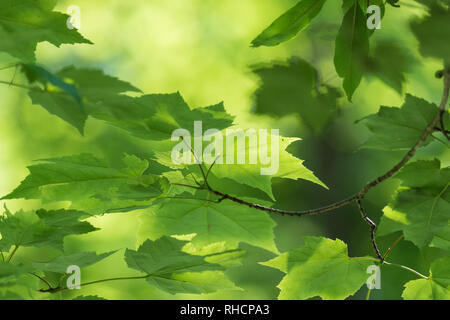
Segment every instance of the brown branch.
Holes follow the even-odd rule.
[[[377,226],[366,214],[361,202],[361,199],[358,198],[356,201],[357,201],[358,207],[364,221],[369,225],[370,229],[370,234],[372,246],[378,258],[379,258],[383,263],[384,259],[379,250],[376,242],[375,235],[375,231]]]
[[[442,129],[440,127],[436,126],[434,128],[435,131],[443,132],[442,133],[446,134],[450,134],[450,130]]]
[[[428,137],[436,128],[437,123],[442,120],[449,98],[450,84],[450,68],[442,71],[444,86],[442,99],[436,115],[427,126],[419,139],[415,144],[396,165],[384,174],[378,177],[365,185],[360,192],[350,197],[345,199],[320,208],[301,211],[289,211],[270,207],[246,201],[225,193],[212,189],[205,179],[203,186],[199,187],[192,186],[174,183],[172,184],[198,189],[206,189],[220,197],[218,201],[229,200],[252,208],[270,213],[292,216],[301,216],[318,214],[334,210],[356,201],[360,212],[364,220],[369,226],[372,245],[375,252],[380,261],[384,263],[384,259],[378,248],[375,237],[375,231],[377,226],[367,215],[362,204],[362,201],[367,193],[374,187],[393,176],[397,172],[414,156],[417,151],[424,143]],[[445,129],[441,128],[445,135]],[[205,174],[202,172],[204,179]]]
[[[271,213],[283,215],[293,216],[297,216],[312,215],[322,213],[333,210],[346,205],[352,202],[357,199],[356,195],[351,197],[329,205],[324,207],[309,210],[299,211],[289,211],[265,206],[249,202],[221,192],[210,188],[210,191],[220,197],[220,202],[226,199],[253,208]]]
[[[33,272],[27,272],[31,275],[32,275],[40,280],[45,283],[48,287],[48,289],[41,289],[44,290],[49,290],[47,291],[53,290],[53,289],[49,282],[40,276]]]
[[[423,133],[419,139],[416,143],[398,163],[390,170],[383,175],[370,182],[363,188],[359,194],[359,198],[362,199],[369,190],[377,185],[382,182],[389,178],[397,172],[412,158],[419,148],[423,145],[427,138],[434,129],[441,117],[441,115],[445,110],[448,101],[450,88],[450,70],[445,70],[444,75],[444,89],[442,99],[438,111],[436,115],[428,125]]]

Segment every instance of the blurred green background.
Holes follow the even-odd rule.
[[[236,116],[238,123],[245,127],[265,127],[280,128],[282,135],[303,138],[288,150],[305,161],[305,165],[330,187],[329,191],[309,182],[274,179],[273,184],[278,207],[286,209],[306,209],[321,206],[344,198],[356,192],[367,182],[387,170],[402,156],[402,152],[384,152],[360,149],[369,131],[356,120],[377,111],[380,105],[401,106],[404,97],[376,78],[365,78],[356,93],[351,104],[342,98],[337,116],[323,132],[314,135],[295,114],[276,119],[254,114],[254,94],[261,80],[251,72],[250,66],[271,61],[284,61],[292,56],[299,56],[316,67],[327,84],[340,87],[342,82],[335,73],[333,64],[334,38],[342,18],[341,1],[329,1],[309,29],[294,39],[276,47],[250,48],[250,41],[283,12],[295,4],[296,0],[196,0],[74,1],[60,1],[56,9],[65,13],[70,4],[81,7],[81,33],[95,45],[64,45],[59,49],[47,43],[38,44],[37,61],[55,71],[66,65],[100,68],[109,74],[130,82],[146,93],[167,93],[179,91],[192,108],[209,105],[223,101],[228,112]],[[2,85],[0,89],[0,194],[8,194],[27,174],[26,166],[38,159],[88,152],[118,160],[124,152],[146,154],[145,144],[136,139],[126,137],[122,132],[93,119],[88,120],[84,138],[66,123],[33,104],[23,90]],[[111,299],[275,299],[279,292],[276,287],[283,273],[257,264],[274,256],[270,253],[247,245],[241,245],[247,252],[243,266],[228,270],[228,275],[244,291],[224,291],[208,295],[168,295],[139,280],[104,283],[86,287],[80,291],[63,293],[55,298],[94,294]],[[330,213],[301,219],[273,216],[278,225],[275,230],[277,247],[282,252],[300,246],[304,235],[317,235],[341,239],[349,244],[350,255],[373,255],[367,227],[355,206],[351,205]],[[414,1],[400,1],[401,9],[388,8],[380,29],[370,41],[390,40],[405,46],[417,60],[407,77],[405,90],[437,104],[441,94],[441,82],[434,78],[434,72],[441,67],[440,61],[420,58],[417,49],[417,42],[410,33],[408,20],[425,14]],[[140,212],[93,217],[90,222],[103,230],[86,235],[66,238],[65,247],[68,252],[90,251],[103,252],[117,249],[136,248]],[[94,266],[86,269],[82,275],[83,281],[136,274],[127,268],[121,251]],[[391,255],[390,260],[410,266],[427,274],[429,260],[440,252],[421,252],[409,242],[403,240]],[[403,283],[414,278],[412,274],[385,266],[382,271],[382,288],[371,293],[374,299],[399,299]],[[377,222],[398,183],[394,178],[371,191],[366,200],[368,214]],[[56,255],[53,251],[21,249],[15,259],[45,261]],[[443,155],[443,165],[450,165],[450,155],[440,146],[431,144],[416,155],[417,159]],[[39,201],[7,201],[9,210],[40,208]],[[399,235],[378,239],[383,252]],[[1,71],[0,80],[11,80],[14,71]],[[368,289],[364,286],[353,298],[364,298]],[[12,61],[5,55],[0,55],[1,65]],[[31,297],[38,299],[50,297],[30,292]]]

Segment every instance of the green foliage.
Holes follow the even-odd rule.
[[[0,300],[25,300],[24,298],[19,295],[15,293],[10,291],[6,291],[4,294],[0,294]]]
[[[420,45],[420,51],[422,55],[442,59],[444,59],[446,63],[450,63],[450,45],[449,41],[442,41],[442,39],[448,38],[448,31],[450,27],[450,9],[445,7],[436,0],[424,1],[430,6],[430,15],[421,21],[413,21],[411,24],[411,29],[419,41]]]
[[[39,82],[45,87],[52,85],[58,88],[63,92],[69,95],[76,101],[81,104],[81,98],[75,86],[66,82],[62,79],[43,68],[39,66],[32,64],[21,64],[22,70],[25,74],[29,82],[32,83]]]
[[[424,279],[412,280],[405,284],[405,289],[402,296],[405,300],[450,300],[450,280],[448,276],[450,273],[450,257],[446,257],[435,261],[431,264],[429,279]]]
[[[66,27],[66,22],[69,17],[66,15],[58,12],[52,11],[57,1],[55,0],[43,0],[39,1],[29,0],[2,0],[0,3],[0,37],[2,40],[0,44],[0,51],[3,51],[25,62],[35,62],[35,56],[34,52],[38,43],[46,41],[58,47],[63,44],[88,43],[92,43],[84,38],[75,30],[71,30]]]
[[[244,242],[267,249],[273,252],[277,252],[274,242],[273,228],[276,224],[266,213],[234,203],[225,201],[218,203],[207,201],[197,201],[189,199],[167,199],[152,209],[152,214],[148,214],[141,217],[142,223],[140,233],[145,234],[154,239],[166,234],[171,235],[197,234],[192,240],[193,245],[200,247],[214,243],[224,241],[231,246],[235,246],[240,242]],[[199,193],[197,198],[202,198],[204,193]]]
[[[268,167],[262,164],[259,158],[256,164],[247,163],[241,164],[237,163],[231,164],[214,164],[213,174],[220,178],[226,178],[231,179],[262,191],[274,199],[272,191],[272,178],[282,178],[295,180],[300,179],[306,180],[327,188],[325,184],[321,181],[308,169],[303,165],[303,161],[294,156],[285,149],[294,142],[300,140],[297,138],[288,138],[271,134],[265,142],[258,138],[258,144],[252,145],[246,143],[244,147],[240,149],[241,153],[245,151],[246,158],[256,157],[262,148],[266,150],[271,150],[273,141],[278,140],[278,170],[276,173],[270,172],[270,174],[261,174],[261,169]],[[226,160],[228,150],[224,150],[223,156]],[[237,136],[242,136],[245,134],[242,130]],[[228,140],[228,134],[225,140]],[[237,144],[236,148],[240,147]],[[268,142],[269,138],[271,142]]]
[[[66,82],[58,76],[53,74],[45,69],[39,66],[31,64],[22,64],[21,67],[27,78],[30,84],[38,83],[42,85],[44,90],[36,88],[36,90],[30,90],[29,95],[33,104],[39,104],[50,113],[55,115],[77,128],[80,133],[83,134],[84,126],[87,116],[83,105],[82,104],[81,97],[76,87],[71,84]]]
[[[366,269],[375,262],[368,258],[352,258],[348,256],[348,252],[347,245],[340,240],[334,240],[318,237],[304,237],[305,244],[297,249],[284,253],[278,257],[262,264],[270,267],[278,269],[287,274],[278,286],[281,291],[279,299],[297,299],[301,300],[319,296],[325,299],[344,299],[353,294],[365,283],[368,277]]]
[[[410,240],[419,247],[423,247],[427,245],[447,227],[450,216],[450,167],[440,168],[440,160],[432,161],[420,161],[409,164],[402,169],[396,177],[403,181],[395,198],[388,206],[384,208],[384,214],[382,218],[379,230],[380,235],[402,230],[406,240]]]
[[[12,265],[12,264],[1,261],[0,264],[0,286],[4,287],[15,285],[18,278],[23,275],[32,270],[31,266],[19,264],[21,265]]]
[[[430,244],[431,247],[434,247],[443,249],[447,251],[450,251],[450,226],[446,225],[442,230],[442,231],[434,235],[434,237]]]
[[[331,86],[321,84],[317,70],[305,61],[299,58],[292,58],[287,64],[274,64],[270,66],[259,66],[254,68],[253,72],[259,76],[262,83],[255,95],[255,112],[275,116],[283,116],[293,114],[298,114],[305,123],[314,133],[318,134],[322,133],[332,119],[336,116],[337,110],[337,104],[336,100],[340,97],[339,91]]]
[[[193,109],[178,92],[146,94],[130,83],[106,74],[101,70],[68,66],[55,73],[35,63],[36,44],[46,41],[56,46],[67,43],[90,43],[77,32],[66,27],[67,15],[53,11],[56,0],[3,0],[0,4],[0,51],[18,59],[13,65],[23,73],[28,85],[15,83],[16,72],[10,84],[26,90],[32,102],[76,128],[82,135],[88,117],[120,129],[116,134],[134,145],[125,147],[141,157],[127,154],[112,140],[109,154],[123,155],[122,165],[112,165],[117,159],[102,159],[87,153],[43,159],[28,167],[29,174],[16,188],[0,200],[38,200],[43,209],[11,212],[6,208],[0,219],[0,300],[23,299],[18,288],[23,287],[45,298],[68,289],[66,282],[68,266],[89,267],[113,255],[116,251],[99,254],[91,251],[79,252],[65,246],[65,237],[84,235],[97,230],[93,225],[93,216],[108,213],[123,213],[140,210],[141,226],[137,228],[138,250],[125,249],[124,262],[139,275],[84,282],[81,286],[116,280],[143,280],[168,294],[200,294],[239,289],[226,275],[226,271],[242,264],[245,251],[239,248],[243,243],[261,249],[275,258],[260,264],[282,271],[285,275],[279,284],[279,299],[345,299],[355,294],[368,279],[367,267],[385,263],[413,273],[421,278],[406,283],[402,298],[407,299],[450,299],[450,205],[450,169],[447,155],[450,118],[445,108],[448,103],[448,86],[444,86],[441,107],[409,94],[400,108],[382,106],[377,113],[362,118],[372,135],[361,147],[379,150],[406,150],[406,158],[388,172],[375,179],[354,196],[326,207],[307,211],[286,211],[279,208],[273,189],[273,181],[305,179],[327,189],[321,180],[287,149],[300,138],[283,136],[276,130],[252,144],[245,130],[254,120],[252,115],[242,116],[228,113],[223,103]],[[408,80],[406,76],[418,62],[410,48],[385,37],[369,43],[374,31],[367,28],[368,5],[380,5],[382,17],[387,9],[382,0],[343,0],[343,17],[335,40],[334,67],[338,76],[343,79],[343,89],[350,103],[363,77],[374,76],[401,95]],[[253,66],[252,71],[260,78],[260,86],[255,93],[255,112],[275,121],[297,115],[315,136],[325,137],[328,127],[337,117],[341,90],[323,82],[319,72],[319,61],[310,62],[293,56],[286,61]],[[402,182],[385,209],[375,236],[370,239],[375,257],[350,257],[346,242],[319,237],[304,237],[304,245],[283,253],[279,253],[274,230],[276,223],[270,214],[297,216],[327,212],[357,201],[365,222],[371,222],[362,207],[365,193],[392,176]],[[429,9],[429,16],[411,21],[411,29],[419,42],[420,54],[449,62],[448,32],[450,19],[448,1],[421,0]],[[277,19],[252,42],[253,47],[278,45],[292,38],[307,27],[325,6],[326,0],[301,0]],[[375,244],[379,237],[399,232],[423,256],[427,256],[430,273],[427,278],[409,267],[386,262],[387,257],[402,238],[398,238],[383,255]],[[173,147],[189,143],[171,138],[175,130],[183,129],[191,133],[192,141],[201,138],[194,128],[201,121],[203,133],[212,128],[223,138],[213,141],[224,150],[215,150],[216,161],[207,163],[198,152],[206,150],[188,146],[191,163],[175,163],[172,158]],[[276,156],[276,171],[262,174],[267,165],[259,156],[264,149],[268,156]],[[407,163],[419,147],[428,146],[420,155],[423,160]],[[236,160],[238,151],[244,153],[246,161],[228,163],[218,158]],[[104,300],[96,295],[80,295],[73,300]],[[388,0],[389,8],[398,7],[398,0]],[[227,142],[243,141],[227,149]],[[437,76],[450,77],[443,69]],[[443,154],[434,152],[440,146]]]
[[[115,253],[116,252],[111,252],[105,253],[98,255],[94,252],[84,252],[68,255],[64,255],[60,256],[53,260],[49,262],[44,262],[36,263],[38,262],[33,263],[33,267],[38,270],[49,272],[59,273],[64,274],[69,266],[76,265],[81,268],[84,268],[94,264],[106,258]]]
[[[363,76],[364,62],[368,59],[369,53],[369,31],[366,25],[366,21],[364,13],[360,6],[355,3],[347,12],[344,17],[335,42],[335,51],[334,62],[337,73],[343,80],[343,87],[350,101]]]
[[[372,52],[365,65],[365,73],[369,75],[373,75],[401,94],[403,91],[403,86],[406,80],[405,73],[410,72],[412,69],[418,62],[407,50],[406,48],[396,43],[394,39],[390,39],[389,41],[383,40],[376,43],[375,47],[371,50]]]
[[[213,292],[219,289],[235,289],[234,285],[224,277],[223,272],[224,268],[218,264],[210,263],[205,261],[204,257],[189,254],[181,251],[186,242],[167,237],[154,241],[148,240],[143,243],[137,251],[127,250],[125,254],[125,259],[129,267],[140,271],[146,274],[145,278],[147,282],[159,288],[172,294],[179,293],[206,293]]]
[[[411,148],[420,138],[428,124],[438,112],[436,105],[408,94],[403,105],[399,108],[393,107],[387,107],[381,106],[377,114],[365,117],[364,122],[372,133],[372,136],[368,139],[362,147],[369,148],[387,150],[405,150]],[[449,113],[444,113],[444,122],[447,126],[450,122]],[[426,145],[436,138],[432,134],[425,142]]]
[[[132,207],[139,205],[150,205],[151,199],[161,196],[168,188],[166,178],[144,173],[148,168],[148,161],[140,159],[134,156],[126,155],[124,158],[125,168],[114,168],[108,165],[106,161],[101,160],[90,154],[81,154],[59,158],[46,159],[39,163],[29,167],[30,174],[13,192],[3,197],[3,199],[15,199],[19,198],[32,199],[40,199],[45,202],[66,201],[72,201],[74,207],[82,206],[90,212],[98,214],[114,209]],[[133,192],[145,193],[146,199],[129,199],[129,194]]]
[[[263,46],[275,46],[294,37],[299,32],[310,24],[310,22],[320,11],[326,0],[301,0],[293,7],[287,11],[278,18],[266,29],[251,42],[254,47]]]
[[[73,210],[53,210],[47,211],[42,209],[35,212],[28,212],[20,211],[13,215],[7,209],[4,216],[0,218],[0,234],[3,236],[0,240],[0,248],[4,251],[8,251],[13,246],[20,247],[29,246],[55,248],[56,249],[63,250],[63,238],[69,235],[85,234],[97,230],[90,223],[79,220],[86,217],[86,213]]]

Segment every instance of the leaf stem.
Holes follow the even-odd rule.
[[[370,300],[370,296],[372,289],[370,286],[368,289],[368,291],[366,296],[366,300]]]
[[[8,84],[6,85],[18,87],[23,89],[32,90],[38,90],[38,88],[25,85],[11,82],[10,81],[6,81],[0,80],[0,84]]]
[[[32,272],[29,272],[30,275],[32,275],[42,281],[48,286],[49,290],[53,289],[52,288],[52,287],[49,282],[40,276]]]
[[[8,263],[9,263],[19,248],[19,245],[16,245],[6,261]]]
[[[200,162],[200,169],[205,180],[204,184],[209,191],[220,197],[218,201],[229,200],[259,210],[276,214],[294,216],[300,216],[324,213],[344,206],[356,201],[363,220],[370,226],[370,235],[373,248],[380,262],[384,262],[385,257],[389,254],[390,250],[383,257],[376,244],[375,231],[377,226],[367,215],[363,206],[362,201],[367,193],[374,187],[388,179],[400,170],[415,154],[419,148],[423,145],[427,138],[436,128],[437,123],[442,120],[449,98],[450,86],[450,69],[446,69],[442,71],[443,79],[443,95],[437,113],[427,126],[418,140],[414,145],[395,166],[382,175],[366,184],[357,194],[345,199],[320,208],[301,211],[290,211],[278,209],[246,201],[225,193],[215,190],[209,186],[206,177]],[[196,189],[204,189],[201,187],[197,187],[175,183],[171,183],[173,184]],[[191,152],[196,156],[191,147]]]
[[[393,266],[409,271],[422,278],[427,280],[430,279],[426,276],[411,268],[400,264],[391,263],[386,261],[382,261],[384,262],[382,263],[391,266]]]
[[[148,275],[141,276],[121,277],[112,278],[97,280],[89,282],[84,283],[80,285],[81,287],[90,285],[95,284],[112,281],[128,280],[132,280],[145,279],[153,275],[151,274],[146,274]],[[67,290],[71,289],[70,288],[66,286],[67,287],[63,287],[44,289],[40,289],[39,291],[43,293],[55,293]]]
[[[21,63],[12,63],[14,64],[10,64],[0,67],[0,71],[8,69],[15,67],[16,67]]]
[[[383,256],[383,260],[385,260],[392,250],[400,241],[401,240],[402,240],[404,236],[403,234],[399,236],[392,244],[388,249],[384,255]]]

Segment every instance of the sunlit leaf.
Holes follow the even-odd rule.
[[[7,250],[12,246],[26,246],[47,247],[63,250],[63,239],[69,235],[85,234],[97,230],[90,223],[80,220],[88,215],[83,212],[72,210],[39,210],[35,212],[26,212],[22,211],[12,214],[7,210],[4,217],[0,217],[0,232],[2,236],[0,240],[0,247]]]
[[[409,149],[417,142],[424,132],[426,127],[436,115],[438,111],[437,106],[424,100],[407,94],[403,105],[399,108],[395,107],[389,107],[381,106],[377,114],[371,115],[365,118],[364,122],[373,135],[364,143],[363,148],[368,148],[388,150],[398,150]],[[448,124],[450,122],[448,113],[444,113],[444,123]],[[426,139],[423,145],[426,145],[432,141],[432,135]]]
[[[344,299],[353,294],[365,283],[368,277],[367,268],[375,263],[368,258],[353,258],[348,256],[348,252],[347,245],[340,240],[334,240],[318,237],[304,237],[305,244],[298,248],[283,254],[269,261],[263,263],[263,265],[278,269],[287,274],[278,286],[281,291],[278,299],[286,299],[301,300],[319,296],[324,299]]]
[[[216,291],[220,289],[235,289],[234,285],[223,275],[223,269],[220,265],[207,262],[204,257],[192,255],[181,251],[186,242],[167,237],[154,241],[147,240],[136,251],[127,249],[125,255],[125,259],[129,267],[144,272],[146,281],[162,290],[172,294],[179,293],[207,293]]]
[[[402,294],[403,299],[408,300],[450,300],[450,280],[449,276],[450,272],[450,257],[446,257],[435,261],[431,265],[429,279],[421,279],[409,281],[405,285],[405,289]]]
[[[450,168],[440,168],[440,163],[437,159],[433,161],[420,161],[409,164],[396,176],[402,180],[402,186],[399,190],[395,198],[388,206],[383,209],[384,214],[378,229],[378,235],[382,235],[402,230],[406,240],[410,240],[419,247],[423,247],[428,244],[447,227],[450,219]]]
[[[38,43],[46,41],[58,47],[62,44],[92,43],[80,35],[77,30],[67,28],[66,22],[69,16],[58,12],[52,11],[57,2],[53,0],[40,1],[30,0],[2,0],[0,3],[0,37],[2,40],[0,43],[0,51],[3,51],[25,62],[33,62],[35,59],[35,50]]]
[[[152,239],[156,239],[164,235],[182,235],[195,233],[197,235],[191,240],[194,245],[200,247],[214,243],[224,241],[230,246],[234,246],[241,242],[245,242],[275,252],[277,252],[274,242],[274,235],[272,230],[275,225],[274,221],[269,217],[267,213],[246,207],[227,200],[220,203],[215,203],[208,201],[185,199],[168,199],[141,216],[142,225],[139,232],[141,236],[146,236]],[[195,196],[200,199],[205,196],[202,192]]]
[[[275,46],[294,37],[299,32],[308,26],[310,22],[321,10],[326,0],[301,0],[293,7],[287,11],[278,18],[266,29],[251,42],[254,47],[263,46]]]

